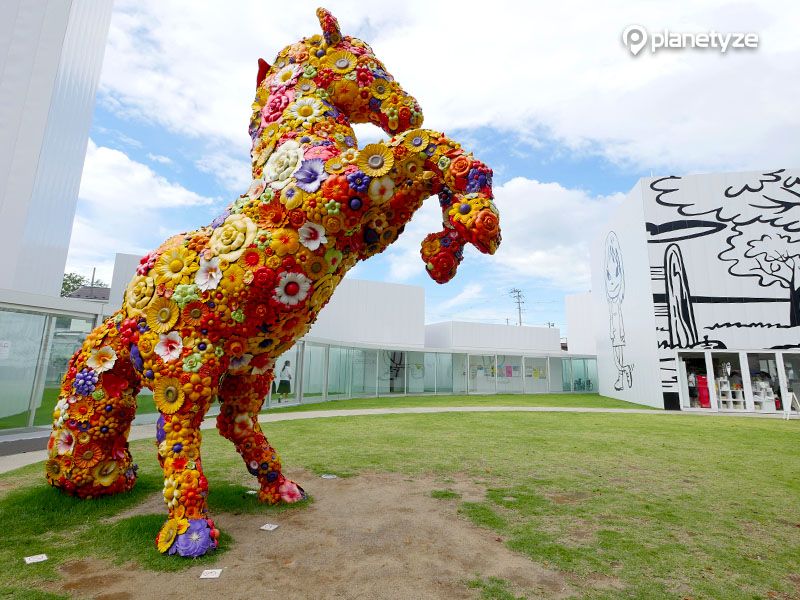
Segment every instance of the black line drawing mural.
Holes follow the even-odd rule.
[[[800,347],[800,281],[800,178],[784,169],[755,174],[749,181],[736,175],[714,179],[669,176],[653,180],[649,187],[655,194],[655,204],[646,204],[648,242],[650,247],[651,275],[659,347],[662,351],[677,348],[723,348],[755,344],[765,348],[784,349]],[[734,285],[727,277],[746,278],[751,285]],[[689,290],[693,274],[700,293]],[[662,368],[663,381],[669,381],[671,373]],[[655,249],[666,244],[663,254]],[[734,296],[729,293],[736,289],[743,290]],[[707,331],[718,339],[710,339]]]
[[[611,345],[618,376],[614,384],[614,389],[619,391],[633,386],[633,364],[627,364],[624,359],[625,335],[622,307],[625,295],[625,278],[622,254],[617,235],[614,231],[610,231],[606,237],[605,248],[605,285],[609,314],[609,328]]]

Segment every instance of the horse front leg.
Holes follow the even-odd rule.
[[[155,378],[154,398],[160,413],[157,429],[158,457],[163,470],[164,480],[163,494],[170,516],[155,539],[159,552],[189,557],[198,557],[217,547],[219,532],[209,515],[207,503],[208,483],[203,473],[201,453],[201,425],[215,391],[211,383],[212,378],[190,373],[185,377],[163,376]]]
[[[243,374],[235,375],[227,375],[224,379],[219,392],[221,408],[217,421],[219,433],[232,442],[243,459],[249,472],[258,478],[260,484],[259,501],[271,504],[297,502],[307,497],[303,489],[296,483],[284,477],[280,457],[262,433],[257,419],[273,377],[270,372],[260,375]]]

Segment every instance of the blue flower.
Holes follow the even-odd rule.
[[[346,176],[347,177],[350,187],[357,192],[366,192],[372,179],[361,171],[358,170]]]
[[[490,183],[486,173],[478,168],[471,168],[467,176],[467,192],[470,193],[477,192],[486,186]]]
[[[198,557],[203,555],[210,549],[214,547],[214,542],[211,536],[211,531],[207,521],[204,519],[189,519],[189,528],[183,533],[178,535],[173,545],[169,550],[169,554],[177,554],[184,557]]]
[[[324,160],[317,158],[304,160],[301,164],[300,168],[293,174],[297,181],[297,187],[307,192],[312,193],[318,190],[323,180],[327,178],[327,174],[324,170]]]

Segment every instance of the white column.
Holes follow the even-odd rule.
[[[739,352],[740,369],[745,400],[746,410],[753,413],[755,411],[754,398],[752,389],[752,385],[748,361],[746,352]]]
[[[711,355],[711,351],[705,351],[705,361],[708,380],[707,381],[710,396],[711,410],[719,411],[719,407],[717,399],[717,395],[715,377]]]
[[[788,381],[786,376],[785,365],[783,359],[783,352],[776,352],[776,363],[780,388],[781,400],[781,405],[783,410],[786,410],[787,401],[791,402],[789,396]],[[791,411],[791,407],[789,404],[789,408]]]

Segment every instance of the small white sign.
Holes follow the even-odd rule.
[[[46,554],[31,555],[33,556],[24,557],[25,564],[30,564],[43,562],[49,559]]]
[[[11,342],[8,340],[0,340],[0,360],[7,359],[10,357],[10,352]]]
[[[222,572],[222,569],[207,569],[202,572],[200,576],[201,579],[206,579],[219,578]]]
[[[261,530],[268,531],[272,531],[276,530],[279,526],[278,524],[274,524],[268,523],[260,527]]]
[[[259,492],[256,490],[247,490],[246,494],[251,495],[255,495]]]
[[[337,479],[338,477],[337,475],[333,474],[324,474],[320,476],[322,477],[321,478],[330,480],[333,479]]]

